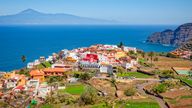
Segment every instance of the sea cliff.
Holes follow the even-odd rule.
[[[190,39],[192,39],[192,23],[188,23],[184,24],[180,26],[174,30],[172,30],[168,29],[161,32],[156,32],[152,34],[152,35],[147,38],[146,42],[151,43],[165,44],[169,45],[178,46],[185,44],[185,42],[186,42]]]

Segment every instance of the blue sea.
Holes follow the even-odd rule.
[[[154,32],[162,31],[168,28],[171,29],[175,29],[177,26],[163,26],[165,25],[157,26],[134,26],[128,25],[130,26],[124,25],[102,25],[104,26],[98,25],[86,25],[82,26],[78,25],[67,25],[63,26],[59,25],[57,26],[49,25],[45,26],[41,25],[36,25],[31,26],[27,25],[23,26],[19,25],[17,26],[7,26],[0,26],[0,71],[10,71],[14,69],[18,69],[26,66],[27,62],[30,62],[36,59],[40,56],[46,56],[50,55],[54,52],[57,52],[63,49],[70,49],[89,46],[93,44],[117,44],[122,41],[126,46],[136,47],[141,50],[148,51],[167,52],[175,49],[174,47],[155,44],[148,44],[144,42],[148,36]],[[25,55],[27,57],[27,61],[24,63],[22,63],[21,58],[22,55]]]

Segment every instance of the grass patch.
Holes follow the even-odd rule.
[[[181,80],[191,86],[192,86],[192,80],[190,79],[185,78],[181,78]]]
[[[182,96],[179,98],[184,99],[192,98],[192,96]]]
[[[53,105],[47,104],[45,104],[40,107],[41,108],[53,108]]]
[[[47,69],[47,67],[51,67],[51,66],[50,62],[44,62],[43,64]]]
[[[123,108],[160,108],[159,104],[153,100],[151,99],[139,99],[137,100],[128,100],[126,103],[122,102],[117,103],[115,107],[116,108],[122,107]]]
[[[140,103],[136,102],[128,102],[127,104],[126,102],[125,108],[160,108],[158,104],[159,103],[153,102],[138,102]]]
[[[83,93],[85,89],[85,85],[84,85],[80,83],[76,84],[68,84],[66,87],[66,89],[59,90],[57,91],[63,93],[64,92],[65,93],[66,92],[73,95],[79,95]]]
[[[65,105],[62,104],[45,104],[40,107],[41,108],[60,108]],[[31,108],[35,108],[37,107],[33,107]],[[39,107],[38,106],[38,108],[39,108]]]
[[[136,72],[128,72],[124,73],[121,73],[123,74],[119,73],[116,75],[119,77],[130,77],[143,78],[151,78],[152,76],[142,73]]]
[[[41,63],[38,65],[37,66],[38,69],[41,69],[51,67],[51,66],[50,62],[46,61],[46,62]]]
[[[105,103],[101,103],[99,104],[94,105],[90,108],[108,108]]]

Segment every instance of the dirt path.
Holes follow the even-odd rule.
[[[163,100],[163,99],[160,98],[149,94],[146,94],[144,90],[143,89],[144,87],[154,82],[151,82],[153,81],[149,82],[137,85],[137,91],[142,94],[144,95],[148,95],[147,96],[152,98],[153,99],[157,101],[161,108],[168,108]]]

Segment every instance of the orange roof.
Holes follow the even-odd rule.
[[[32,70],[30,73],[31,76],[38,75],[44,75],[44,73],[40,70]]]
[[[67,71],[63,68],[46,68],[42,70],[45,72],[63,72]]]

